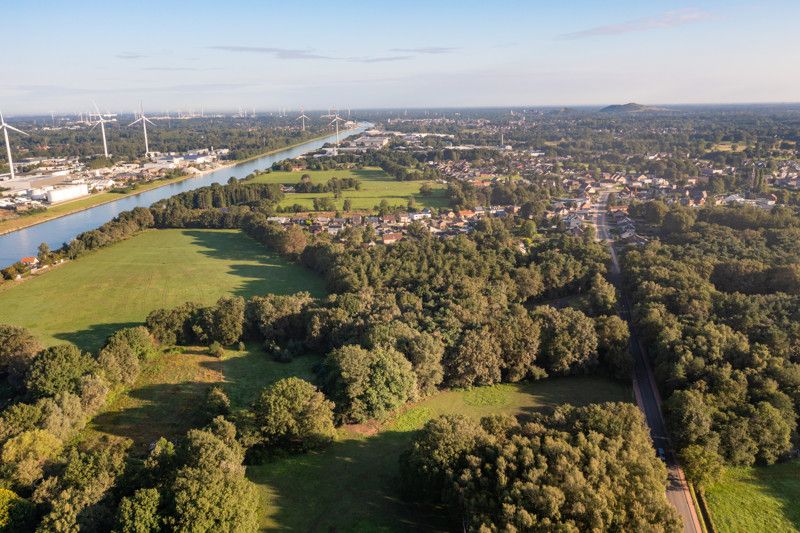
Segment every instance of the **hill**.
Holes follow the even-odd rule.
[[[664,111],[664,109],[635,103],[629,103],[622,105],[610,105],[599,110],[600,113],[632,113],[649,112]]]

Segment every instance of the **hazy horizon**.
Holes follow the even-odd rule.
[[[753,1],[637,2],[625,0],[604,3],[584,0],[564,5],[540,2],[406,2],[401,5],[380,5],[357,1],[333,8],[322,2],[273,3],[236,0],[223,5],[204,0],[186,6],[148,0],[137,5],[112,5],[95,1],[64,5],[52,1],[4,6],[6,42],[17,43],[5,59],[0,90],[0,107],[7,116],[86,112],[95,100],[102,109],[130,114],[141,100],[146,111],[253,109],[396,109],[518,107],[592,107],[633,102],[649,105],[796,104],[800,69],[786,67],[786,58],[797,57],[800,46],[794,36],[794,21],[800,17],[800,5],[786,0]]]

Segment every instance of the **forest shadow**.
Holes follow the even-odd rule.
[[[137,388],[128,392],[125,402],[135,401],[136,405],[105,411],[93,418],[92,425],[97,430],[120,437],[128,438],[133,441],[132,454],[143,455],[147,453],[149,445],[162,436],[172,440],[183,437],[188,430],[203,426],[207,421],[203,412],[203,404],[202,400],[212,383],[196,381],[150,385]]]
[[[299,291],[307,290],[316,296],[324,294],[322,279],[305,267],[291,263],[276,253],[269,251],[261,244],[242,233],[237,235],[225,232],[194,230],[184,230],[185,234],[193,239],[192,244],[202,248],[198,253],[211,258],[229,262],[228,274],[244,279],[242,284],[232,291],[234,295],[246,297],[270,293],[281,294],[292,294]],[[247,261],[252,263],[241,263]]]
[[[256,399],[262,390],[279,380],[290,377],[297,377],[313,383],[317,380],[313,369],[320,361],[320,357],[309,355],[298,356],[287,362],[276,361],[272,356],[264,351],[259,343],[247,343],[246,352],[237,352],[228,356],[220,362],[204,361],[199,365],[213,371],[221,370],[224,376],[223,387],[234,407],[247,407]]]
[[[105,343],[108,337],[120,329],[141,325],[141,322],[118,322],[114,323],[95,324],[87,328],[70,332],[60,332],[53,335],[57,339],[66,341],[73,344],[83,350],[94,352],[96,353]]]
[[[248,467],[248,478],[269,490],[261,492],[262,517],[269,522],[268,529],[283,529],[305,531],[442,531],[453,530],[446,513],[442,509],[424,505],[416,505],[404,501],[400,493],[399,456],[413,438],[413,432],[385,431],[364,439],[355,437],[337,441],[323,451],[276,458],[263,464]],[[265,500],[267,492],[271,499]]]

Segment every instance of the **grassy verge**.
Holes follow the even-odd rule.
[[[392,206],[406,206],[409,197],[413,197],[418,207],[446,207],[448,203],[443,185],[428,181],[398,181],[378,168],[367,168],[358,170],[342,170],[286,172],[280,171],[263,174],[255,178],[251,183],[273,183],[295,185],[299,183],[303,174],[309,174],[313,183],[325,184],[331,177],[346,178],[355,178],[361,181],[360,190],[344,190],[340,199],[334,199],[334,193],[288,193],[280,206],[289,207],[297,203],[307,209],[312,209],[314,198],[333,198],[338,209],[343,209],[344,199],[350,199],[353,209],[372,209],[384,199]],[[433,193],[427,197],[418,193],[423,182],[429,184],[433,189]]]
[[[266,251],[264,247],[237,230],[150,230],[127,240],[99,250],[40,275],[0,288],[0,322],[27,327],[44,343],[48,345],[69,341],[85,349],[96,350],[110,334],[122,327],[141,323],[152,309],[173,306],[189,300],[209,305],[225,294],[247,296],[270,293],[287,294],[305,290],[317,296],[324,294],[323,281],[311,272]]]
[[[721,480],[705,491],[705,496],[715,527],[720,533],[733,532],[749,532],[758,533],[766,531],[772,533],[800,531],[800,459],[789,462],[765,467],[743,467],[726,469]]]

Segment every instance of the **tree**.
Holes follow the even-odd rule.
[[[49,264],[51,257],[51,252],[50,248],[48,244],[43,241],[38,247],[37,260],[42,264]]]
[[[19,486],[27,489],[42,477],[45,466],[59,454],[62,446],[62,441],[49,432],[41,429],[26,431],[8,440],[3,446],[1,455],[3,464],[2,468],[4,476]]]
[[[607,403],[578,408],[567,406],[559,408],[550,416],[537,416],[536,423],[521,424],[513,417],[494,416],[482,419],[479,425],[460,417],[442,417],[429,423],[416,435],[411,447],[400,459],[404,493],[434,503],[443,501],[460,520],[454,528],[476,531],[681,531],[680,519],[665,497],[666,467],[655,455],[643,416],[634,404]]]
[[[536,378],[543,377],[544,371],[537,364],[537,359],[540,347],[540,328],[539,323],[533,320],[527,310],[522,305],[514,305],[500,321],[496,328],[495,336],[499,341],[503,362],[503,371],[504,381],[516,382],[528,378]]]
[[[34,398],[53,396],[62,392],[77,392],[82,377],[96,368],[96,363],[90,354],[82,352],[76,347],[72,345],[58,345],[44,349],[34,358],[27,373],[25,384],[29,395]]]
[[[415,377],[410,362],[394,348],[378,347],[370,351],[356,345],[346,345],[330,353],[323,363],[322,374],[325,392],[335,403],[337,416],[341,421],[352,422],[362,422],[371,418],[381,418],[404,403],[414,394],[416,387]]]
[[[366,344],[371,348],[382,346],[389,346],[404,354],[411,363],[415,374],[419,391],[424,395],[434,392],[443,379],[442,357],[445,349],[444,344],[439,337],[423,332],[419,332],[407,324],[397,320],[372,325],[370,330],[366,337]]]
[[[695,215],[687,209],[681,208],[673,208],[665,215],[662,226],[662,230],[667,234],[678,233],[685,233],[693,226],[695,219]]]
[[[433,189],[429,183],[424,183],[420,186],[419,193],[422,196],[431,196],[433,193]]]
[[[598,341],[598,351],[601,362],[605,363],[612,375],[620,379],[629,379],[633,370],[633,359],[629,347],[629,341],[630,335],[627,323],[616,315],[596,317],[595,323]]]
[[[228,396],[220,386],[214,386],[209,389],[205,401],[204,410],[207,419],[211,420],[218,416],[227,416],[230,412],[231,402]]]
[[[174,505],[174,531],[185,533],[224,531],[235,533],[246,533],[256,530],[258,503],[255,488],[245,475],[245,470],[242,464],[243,456],[241,448],[234,440],[224,439],[209,430],[190,430],[187,435],[186,443],[182,452],[185,462],[178,470],[171,488]]]
[[[448,382],[454,387],[469,387],[477,385],[489,385],[500,381],[503,364],[500,344],[495,336],[488,327],[466,331],[459,344],[454,348],[446,359]]]
[[[16,389],[23,385],[24,377],[33,358],[42,348],[39,343],[27,329],[15,326],[0,324],[0,373],[6,374],[9,381]]]
[[[682,467],[686,476],[700,491],[704,491],[707,487],[719,479],[722,473],[722,458],[712,449],[707,446],[693,444],[684,448],[680,453]]]
[[[758,448],[757,459],[764,464],[772,464],[792,449],[791,436],[796,426],[794,419],[788,420],[773,406],[769,402],[762,401],[757,404],[750,420],[750,433]]]
[[[17,533],[31,531],[34,529],[35,506],[31,502],[6,488],[0,488],[0,533]]]
[[[400,457],[401,489],[407,499],[438,502],[446,499],[445,491],[459,464],[459,460],[477,447],[479,443],[488,442],[490,437],[477,421],[461,415],[445,415],[427,422],[407,450]]]
[[[110,382],[128,385],[133,383],[139,374],[140,366],[140,362],[139,358],[130,345],[121,340],[112,340],[98,353],[98,364]]]
[[[592,279],[588,294],[589,302],[592,312],[596,315],[613,315],[616,311],[617,297],[615,287],[604,278],[600,273],[596,273]]]
[[[244,322],[245,302],[243,297],[221,297],[213,307],[205,308],[201,310],[193,328],[196,336],[202,342],[211,344],[215,341],[223,345],[230,345],[241,339],[244,329]]]
[[[541,364],[548,373],[561,374],[567,374],[582,371],[593,366],[597,360],[597,347],[598,343],[593,320],[581,312],[571,308],[558,309],[548,306],[539,306],[534,313],[534,318],[539,322],[541,329]]]
[[[252,407],[262,437],[267,444],[305,451],[321,447],[331,442],[335,435],[333,420],[334,403],[330,401],[310,383],[299,378],[289,377],[278,381],[270,387],[264,389]]]
[[[307,245],[307,236],[305,231],[297,225],[292,225],[282,234],[282,238],[279,247],[279,251],[284,254],[291,255],[297,255],[301,254]]]
[[[122,499],[117,512],[117,526],[115,530],[121,533],[157,533],[162,530],[163,518],[159,515],[160,493],[156,488],[146,488],[135,491],[133,495]]]
[[[711,432],[712,418],[711,407],[701,392],[690,390],[677,390],[664,403],[665,414],[673,435],[682,447],[695,443],[704,443]]]
[[[348,212],[352,210],[352,200],[348,198],[345,198],[343,202],[343,211]]]

